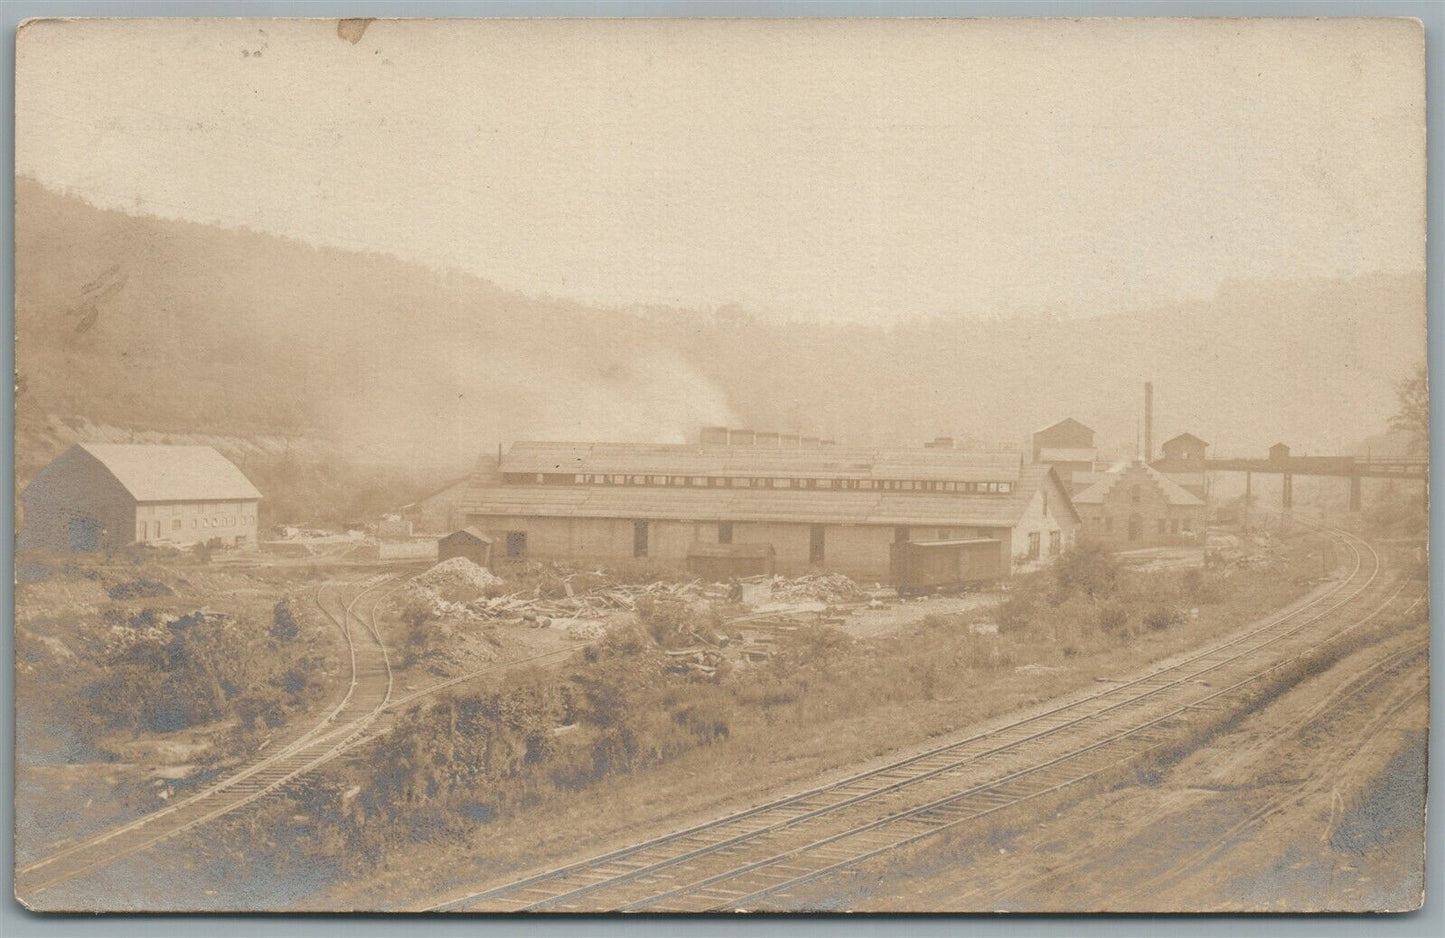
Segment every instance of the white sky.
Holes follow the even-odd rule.
[[[1338,276],[1424,268],[1423,43],[1413,21],[1153,21],[375,22],[356,45],[338,38],[334,21],[159,20],[38,23],[20,35],[17,86],[18,171],[108,206],[255,229],[467,270],[515,290],[607,303],[728,304],[787,315],[851,318],[922,314],[1000,315],[1019,307],[1085,315],[1209,294],[1226,278]]]

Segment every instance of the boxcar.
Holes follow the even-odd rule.
[[[899,542],[892,545],[893,578],[900,594],[949,591],[998,580],[1003,574],[1002,566],[1001,541],[993,538]]]

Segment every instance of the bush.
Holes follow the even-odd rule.
[[[168,585],[163,582],[148,579],[144,577],[138,577],[131,581],[116,584],[108,588],[107,592],[112,600],[125,600],[135,598],[149,598],[170,596],[175,593]]]
[[[1050,599],[1057,605],[1072,596],[1081,594],[1095,600],[1105,598],[1113,594],[1118,583],[1120,574],[1118,562],[1107,548],[1097,542],[1081,541],[1069,550],[1056,561],[1051,570],[1053,585]]]
[[[1128,607],[1121,602],[1113,601],[1101,605],[1097,608],[1095,621],[1098,628],[1108,633],[1115,634],[1126,631],[1130,618]]]
[[[271,629],[271,634],[280,640],[289,641],[296,639],[300,633],[299,624],[292,610],[289,599],[283,599],[275,605],[273,612],[273,621]]]
[[[1168,606],[1158,605],[1148,610],[1142,617],[1142,623],[1147,627],[1153,630],[1164,630],[1182,619],[1182,617],[1178,611]]]
[[[995,608],[994,618],[1001,632],[1019,631],[1033,624],[1038,613],[1038,601],[1033,591],[1025,589],[1016,591]]]

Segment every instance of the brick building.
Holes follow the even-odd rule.
[[[1115,465],[1096,483],[1074,497],[1073,501],[1083,520],[1083,537],[1121,547],[1136,547],[1197,542],[1205,534],[1206,506],[1204,501],[1186,490],[1163,473],[1140,461]]]

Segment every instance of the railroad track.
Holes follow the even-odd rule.
[[[1265,803],[1200,848],[1190,850],[1188,857],[1164,867],[1131,890],[1137,901],[1151,896],[1214,862],[1236,844],[1236,840],[1288,806],[1335,789],[1353,777],[1358,759],[1379,743],[1384,731],[1399,719],[1402,714],[1428,692],[1428,646],[1414,646],[1395,651],[1343,683],[1300,718],[1271,734],[1270,739],[1320,726],[1367,695],[1378,692],[1384,686],[1384,699],[1368,722],[1353,731],[1354,744],[1332,746],[1310,764],[1309,778],[1267,799]]]
[[[377,607],[395,587],[393,575],[384,574],[359,582],[362,588],[348,603],[326,595],[327,588],[336,589],[336,584],[321,584],[313,599],[320,610],[341,630],[346,642],[351,675],[344,698],[320,721],[280,748],[213,785],[182,800],[106,832],[69,846],[16,870],[15,893],[29,900],[52,888],[239,809],[279,790],[284,784],[339,755],[362,736],[391,701],[394,682],[388,653],[374,623]],[[370,603],[364,614],[356,610],[365,600]]]
[[[1345,633],[1390,608],[1400,592],[1384,573],[1383,559],[1370,544],[1345,531],[1332,531],[1353,564],[1347,575],[1309,600],[1250,629],[1146,675],[957,742],[946,744],[855,776],[689,828],[432,905],[434,911],[640,911],[695,912],[751,908],[768,900],[786,900],[789,892],[828,875],[959,825],[1078,783],[1171,743],[1201,709],[1217,709],[1329,638]]]

